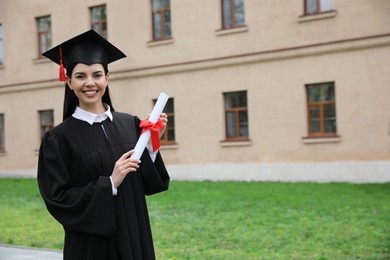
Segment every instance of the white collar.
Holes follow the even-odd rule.
[[[99,115],[99,114],[92,113],[82,109],[78,106],[76,108],[73,114],[72,115],[74,118],[88,122],[91,125],[93,125],[93,123],[101,122],[107,119],[108,118],[112,121],[113,121],[113,117],[111,111],[110,106],[106,104],[104,104],[104,105],[107,110],[103,113]]]

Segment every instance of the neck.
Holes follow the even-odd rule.
[[[94,104],[89,106],[84,104],[85,105],[81,105],[80,103],[80,108],[91,113],[98,114],[98,115],[103,113],[107,110],[103,103],[102,102],[100,103]]]

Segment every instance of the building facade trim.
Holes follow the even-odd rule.
[[[390,46],[390,33],[386,33],[345,39],[320,43],[309,44],[283,48],[226,56],[206,59],[202,59],[182,62],[165,64],[121,70],[113,71],[109,72],[116,75],[110,80],[120,80],[126,78],[142,77],[152,75],[159,75],[187,71],[203,70],[204,69],[231,66],[239,64],[270,61],[295,58],[315,55],[357,50],[376,47]],[[0,93],[18,91],[14,88],[21,88],[21,90],[52,87],[60,85],[56,79],[50,79],[37,81],[0,85]]]

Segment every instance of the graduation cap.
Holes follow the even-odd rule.
[[[59,78],[61,82],[66,80],[64,68],[68,68],[74,64],[81,63],[88,65],[95,64],[97,63],[106,65],[127,56],[121,51],[93,30],[89,30],[56,46],[42,54],[44,56],[56,63],[60,65],[60,74]]]

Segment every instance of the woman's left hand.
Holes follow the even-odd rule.
[[[161,137],[163,134],[166,128],[168,121],[168,115],[165,113],[161,113],[159,119],[160,120],[164,121],[163,122],[163,128],[160,128],[159,131],[159,136]]]

